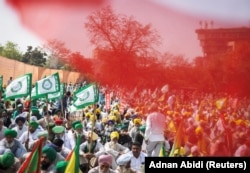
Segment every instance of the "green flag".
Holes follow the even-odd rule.
[[[32,85],[31,84],[32,78],[32,74],[30,73],[31,74],[26,74],[18,78],[13,80],[6,88],[5,93],[5,100],[9,99],[25,97],[30,94]]]
[[[60,91],[53,93],[49,93],[48,96],[49,101],[50,100],[59,98],[63,96],[64,92],[64,84],[60,84]]]
[[[36,95],[42,95],[46,94],[53,93],[60,91],[60,82],[59,75],[60,74],[56,73],[52,75],[42,79],[36,82]]]
[[[36,86],[32,88],[31,93],[31,100],[35,100],[41,98],[45,98],[46,96],[46,94],[38,95],[36,92]],[[28,96],[28,98],[29,98],[29,97]]]
[[[0,76],[0,91],[2,91],[3,87],[3,76]]]
[[[75,146],[71,153],[70,158],[67,158],[68,163],[66,169],[65,168],[65,173],[79,173],[80,171],[79,167],[80,163],[79,159],[80,157],[79,153],[80,143],[80,135],[77,135],[76,145]]]
[[[73,105],[78,109],[80,109],[92,104],[96,103],[97,102],[99,97],[98,94],[98,90],[96,85],[94,84],[90,84],[86,86],[85,86],[79,90],[75,92],[74,97],[75,95]]]
[[[165,141],[164,144],[163,142],[159,153],[159,157],[167,157],[165,147]]]
[[[45,139],[41,138],[38,140],[37,140],[30,154],[29,155],[22,164],[17,172],[18,173],[39,173],[40,171],[40,161],[42,154],[43,140]]]

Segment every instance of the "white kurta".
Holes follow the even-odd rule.
[[[153,141],[165,141],[164,135],[165,123],[166,119],[164,115],[160,113],[156,112],[155,112],[148,114],[146,121],[146,127],[145,134],[144,136],[146,140]]]
[[[16,126],[11,129],[15,130],[17,133],[17,137],[15,138],[19,139],[24,132],[28,131],[28,126],[24,124],[23,125],[22,129],[19,128],[19,126]]]
[[[28,138],[29,138],[29,145],[27,146],[29,146],[39,138],[37,136],[40,131],[41,130],[37,129],[32,133],[31,133],[27,131],[26,131],[22,134],[18,140],[19,140],[23,145]]]

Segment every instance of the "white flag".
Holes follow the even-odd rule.
[[[99,95],[98,97],[98,92],[95,84],[91,84],[89,85],[88,85],[82,88],[74,94],[75,96],[75,100],[73,104],[77,109],[82,108],[95,103],[98,101]]]
[[[56,73],[52,75],[42,79],[36,82],[36,95],[42,95],[46,94],[53,93],[60,91],[60,82],[59,75],[60,74]]]
[[[30,94],[32,85],[31,83],[32,79],[32,74],[30,73],[13,80],[6,88],[5,95],[5,100],[8,99],[18,98],[25,97]]]

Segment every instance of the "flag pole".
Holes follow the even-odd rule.
[[[96,104],[94,104],[94,108],[93,112],[94,116],[92,122],[91,130],[90,143],[89,150],[90,152],[93,145],[93,141],[92,138],[94,130],[96,118]]]
[[[64,93],[60,100],[61,106],[61,111],[62,117],[67,118],[65,117],[64,116],[64,107],[63,102],[64,94],[66,93]]]
[[[48,135],[47,139],[49,140],[50,135],[49,131],[50,133],[49,119],[47,122],[47,127]],[[48,94],[46,94],[46,108],[47,108],[46,112],[46,116],[49,116],[47,115],[48,113],[48,100],[49,102],[48,98]],[[46,118],[45,116],[44,118]]]
[[[96,106],[97,102],[96,104],[96,98],[93,106],[93,111],[94,117],[92,121],[91,132],[91,137],[90,141],[91,139],[90,144],[90,151],[93,145],[93,142],[92,138],[95,125],[96,119]]]
[[[92,122],[91,131],[90,140],[89,151],[92,155],[93,154],[94,154],[94,150],[93,149],[93,153],[92,154],[91,148],[92,150],[93,144],[93,140],[92,139],[94,131],[95,124],[96,118],[96,106],[94,103],[93,116],[94,116]],[[88,166],[90,169],[91,165],[91,161],[90,163],[91,159],[89,159],[88,162]]]
[[[27,141],[25,141],[25,147],[28,151],[28,146],[30,131],[29,132],[30,124],[30,120],[31,116],[29,115],[31,115],[32,99],[31,94],[32,88],[29,93],[30,102],[29,105],[29,111],[27,116],[28,118],[27,117],[28,123],[28,128]],[[32,87],[32,84],[31,85]]]

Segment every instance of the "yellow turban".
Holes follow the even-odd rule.
[[[116,116],[112,115],[110,117],[109,115],[109,120],[117,121],[115,120],[117,120]]]
[[[141,124],[142,121],[140,120],[142,119],[136,118],[133,120],[134,125],[135,124]]]
[[[92,115],[91,112],[87,112],[85,115],[86,117],[90,117]]]
[[[117,138],[118,140],[119,136],[119,133],[117,131],[113,131],[110,135],[111,140],[114,140],[112,139]]]
[[[102,119],[102,123],[106,124],[108,120],[109,119],[105,117],[103,118]]]
[[[196,135],[201,134],[199,133],[203,133],[203,130],[200,126],[196,128],[195,131]]]
[[[120,114],[118,110],[116,109],[114,110],[113,111],[114,116],[115,115],[119,115]]]
[[[237,119],[239,120],[235,120],[236,125],[240,125],[243,121],[242,119]]]
[[[96,116],[93,114],[90,115],[90,120],[93,121],[97,120],[96,119]]]

